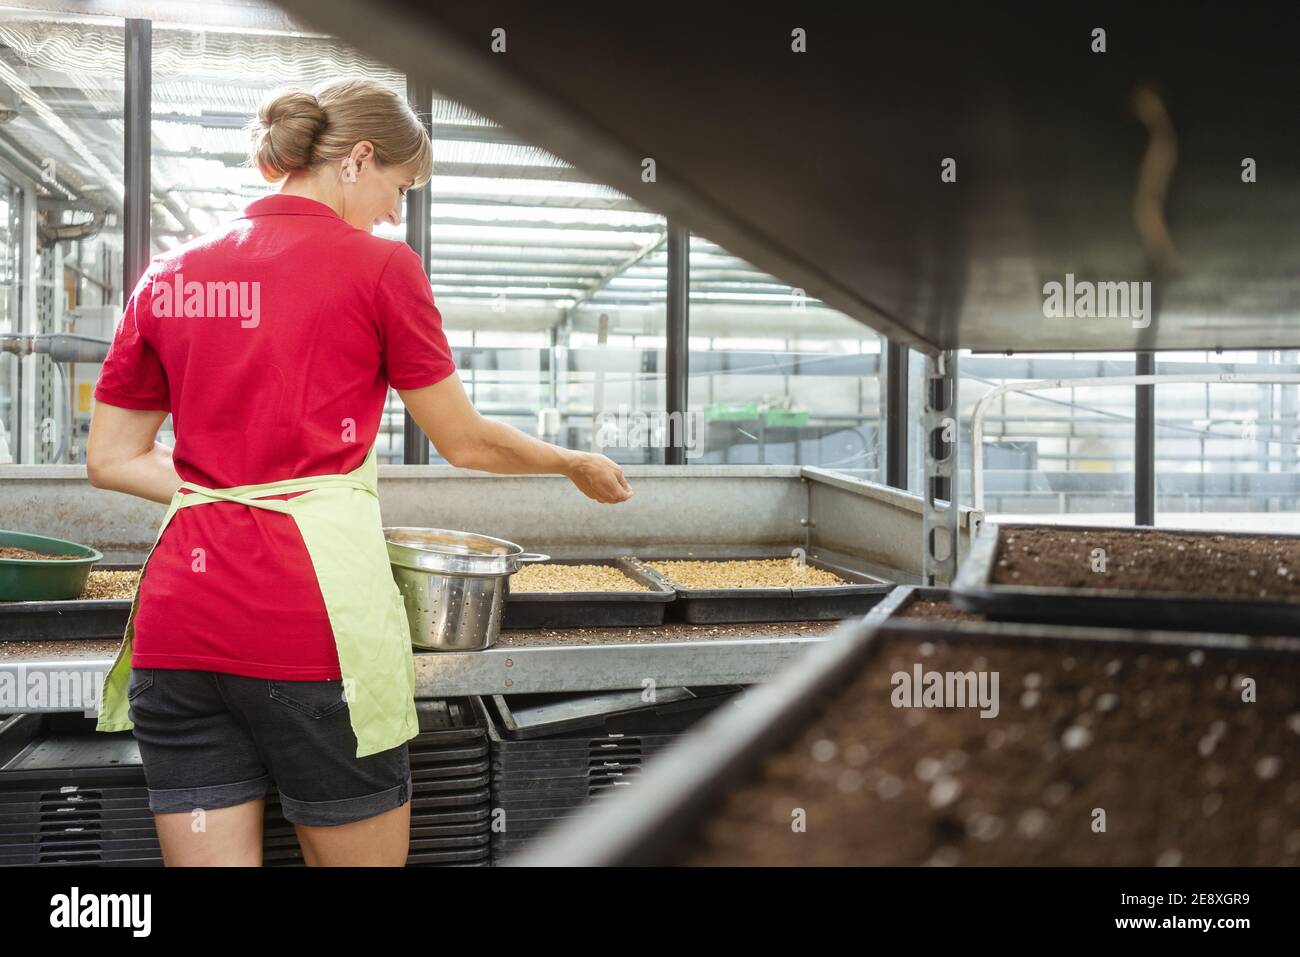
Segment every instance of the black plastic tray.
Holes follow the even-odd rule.
[[[869,624],[879,624],[889,620],[899,620],[903,618],[903,613],[915,600],[952,601],[950,589],[942,587],[907,585],[900,585],[892,591],[868,613],[863,622]],[[918,619],[941,625],[956,623],[939,619]]]
[[[857,677],[885,638],[903,638],[920,642],[937,636],[984,638],[1047,643],[1064,648],[1080,642],[1201,649],[1224,649],[1251,656],[1300,655],[1300,640],[1160,631],[1146,631],[996,622],[945,622],[930,620],[863,621],[847,626],[769,683],[750,692],[744,708],[727,709],[706,719],[671,752],[661,755],[635,788],[590,806],[508,863],[520,866],[660,865],[672,862],[687,840],[708,815],[717,811],[728,792],[748,782],[766,759],[796,737],[840,689]],[[942,589],[929,589],[922,597],[943,598]],[[900,592],[895,599],[901,606],[913,593]]]
[[[1005,585],[992,583],[1002,529],[1037,528],[1043,525],[1003,525],[983,524],[952,585],[954,605],[999,620],[1263,635],[1300,635],[1300,602],[1259,602],[1233,598],[1119,590]],[[1133,534],[1150,531],[1172,532],[1193,537],[1270,538],[1300,539],[1298,535],[1136,527],[1087,527],[1078,528],[1083,537],[1091,531]]]
[[[72,599],[74,600],[0,602],[0,640],[10,641],[67,639],[72,640],[123,638],[132,602],[128,599]],[[98,562],[92,567],[92,571],[131,571],[140,569],[140,563]]]
[[[65,731],[51,734],[47,728],[32,735],[13,753],[6,770],[0,770],[0,866],[24,865],[58,866],[65,863],[160,866],[162,861],[148,800],[144,773],[130,733],[111,735]],[[467,698],[416,701],[421,733],[409,742],[413,784],[409,865],[488,863],[492,806],[487,728]],[[268,866],[303,864],[293,826],[283,816],[278,791],[268,791],[264,816],[264,863]],[[109,767],[96,762],[117,761]]]
[[[892,583],[856,570],[811,556],[805,559],[809,566],[833,572],[854,584],[825,586],[704,589],[679,587],[649,566],[648,562],[685,561],[724,561],[724,558],[684,556],[636,560],[642,571],[674,590],[677,599],[669,615],[689,623],[704,624],[747,622],[838,620],[863,616],[894,587]],[[787,550],[768,553],[736,560],[792,558]]]
[[[659,625],[664,621],[665,610],[675,597],[674,590],[627,559],[566,559],[552,559],[547,565],[599,565],[617,568],[650,590],[571,592],[507,592],[501,627],[515,629],[538,628],[648,626]]]
[[[73,640],[122,638],[125,632],[132,601],[124,599],[101,599],[94,600],[0,602],[0,640],[13,641],[69,639]]]
[[[728,695],[740,690],[740,685],[698,688],[659,688],[654,702],[643,701],[641,690],[572,694],[490,695],[491,720],[485,722],[504,740],[552,739],[576,732],[585,740],[591,737],[593,732],[620,733],[633,729],[639,734],[679,730],[695,719],[682,715],[716,706]]]

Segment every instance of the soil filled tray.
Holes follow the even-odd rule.
[[[511,577],[501,624],[501,629],[515,629],[646,626],[663,624],[666,607],[676,598],[673,590],[629,561],[621,559],[609,560],[561,559],[526,567]],[[533,588],[544,588],[549,590],[517,590],[517,585]]]
[[[898,586],[886,598],[873,608],[866,619],[868,623],[882,623],[888,620],[909,619],[921,619],[939,622],[984,621],[984,616],[961,609],[952,604],[949,589],[940,587]]]
[[[839,620],[862,616],[887,594],[894,584],[866,574],[810,556],[802,561],[807,571],[799,572],[794,558],[786,551],[761,557],[735,560],[678,558],[636,559],[639,567],[675,591],[677,599],[670,614],[688,623],[760,622],[766,621]],[[797,584],[806,577],[813,584]]]
[[[525,864],[663,864],[1275,865],[1300,863],[1300,640],[925,619],[863,625],[840,641],[829,642],[770,685],[751,691],[747,705],[713,716],[646,774],[635,793],[613,796],[519,862]],[[966,707],[903,694],[919,668],[923,675],[972,675],[983,690]]]
[[[91,570],[80,597],[76,599],[52,601],[0,601],[0,640],[15,641],[121,638],[125,631],[135,587],[139,577],[139,565],[111,565],[100,562]]]
[[[959,607],[1001,620],[1178,629],[1266,635],[1300,635],[1300,535],[1124,528],[1064,527],[984,524],[953,584],[953,600]]]

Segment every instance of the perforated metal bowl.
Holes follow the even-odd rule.
[[[411,527],[392,527],[383,529],[394,578],[403,595],[414,646],[425,650],[444,651],[481,650],[492,646],[498,637],[508,578],[523,564],[550,560],[548,555],[525,552],[521,546],[505,540],[458,530]]]

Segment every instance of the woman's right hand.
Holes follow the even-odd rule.
[[[606,504],[614,504],[628,500],[633,493],[623,474],[621,467],[611,459],[598,453],[574,452],[572,461],[565,473],[577,488],[590,498]]]
[[[399,395],[413,417],[441,455],[453,466],[502,474],[527,474],[564,475],[587,496],[600,502],[610,504],[626,501],[633,494],[619,465],[604,455],[562,448],[529,435],[506,423],[482,417],[470,402],[457,373],[453,372],[437,383],[414,390],[398,390]]]

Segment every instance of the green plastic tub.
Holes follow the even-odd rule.
[[[0,601],[47,601],[76,599],[81,595],[92,566],[103,558],[102,553],[93,548],[72,542],[38,535],[0,530],[0,546],[17,547],[48,554],[77,556],[70,559],[33,560],[0,558]]]

